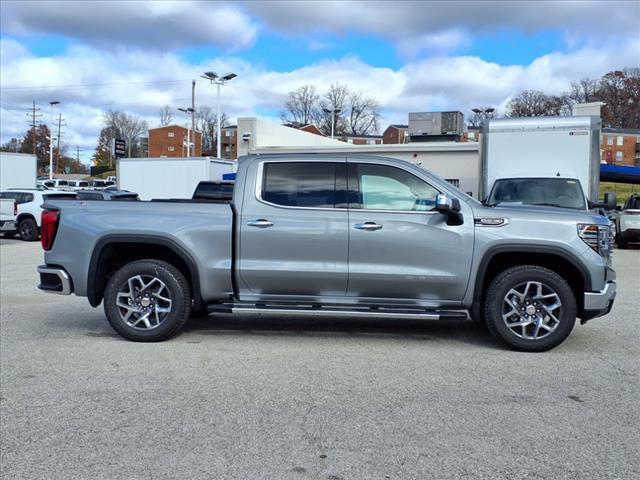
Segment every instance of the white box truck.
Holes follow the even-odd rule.
[[[597,203],[599,194],[600,142],[601,119],[595,116],[568,117],[538,117],[489,120],[484,123],[482,131],[481,160],[482,191],[480,196],[490,204],[537,205],[584,209],[590,208],[589,201]]]
[[[35,155],[30,154],[7,152],[0,152],[0,191],[4,191],[11,188],[36,188],[37,164],[37,159]]]
[[[119,188],[137,193],[142,200],[177,198],[191,198],[197,186],[200,181],[222,181],[223,174],[236,172],[238,162],[208,157],[142,157],[138,158],[122,158],[117,161],[117,183]]]

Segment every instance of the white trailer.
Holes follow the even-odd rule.
[[[10,188],[36,188],[37,164],[37,159],[35,155],[29,154],[6,152],[0,152],[0,190],[4,191]]]
[[[534,187],[548,197],[550,190],[544,189],[543,179],[555,179],[558,184],[560,179],[566,180],[564,194],[570,194],[571,182],[578,181],[586,200],[597,202],[599,193],[600,143],[601,119],[595,116],[574,116],[572,117],[538,117],[491,120],[484,123],[482,131],[481,164],[482,189],[480,198],[489,197],[496,186],[506,189],[515,185],[506,185],[512,179],[538,179],[540,183]],[[555,203],[553,198],[547,198],[549,204]]]
[[[119,188],[137,193],[142,200],[177,198],[190,198],[200,181],[221,181],[223,174],[236,172],[238,162],[208,157],[142,157],[140,158],[122,158],[117,161],[117,183]]]

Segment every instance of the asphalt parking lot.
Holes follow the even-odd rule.
[[[564,345],[544,354],[515,353],[498,346],[482,328],[467,322],[368,321],[231,318],[193,318],[179,337],[161,344],[133,344],[117,337],[104,318],[102,308],[92,309],[84,298],[47,295],[38,291],[35,266],[43,261],[39,244],[3,239],[0,243],[1,269],[0,351],[1,477],[9,479],[167,479],[425,479],[429,478],[632,479],[640,477],[640,250],[614,251],[620,291],[611,315],[577,327]]]

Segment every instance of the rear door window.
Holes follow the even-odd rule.
[[[336,208],[344,205],[345,190],[338,185],[344,183],[337,180],[345,177],[345,164],[329,162],[265,162],[263,168],[262,199],[273,204],[288,207],[327,208]]]
[[[34,196],[30,193],[20,193],[16,196],[15,200],[17,204],[22,204],[27,203],[33,201]]]

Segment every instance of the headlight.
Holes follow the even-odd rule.
[[[577,226],[578,236],[591,248],[602,256],[608,258],[610,250],[610,242],[609,227],[595,224],[578,224]]]

